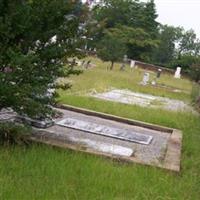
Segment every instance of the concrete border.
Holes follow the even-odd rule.
[[[126,118],[120,117],[114,115],[108,114],[103,113],[90,110],[77,107],[72,106],[70,105],[60,104],[55,107],[68,110],[88,115],[102,118],[119,122],[131,125],[137,126],[154,130],[159,131],[167,132],[168,133],[172,133],[173,131],[173,129],[166,127],[143,122]]]
[[[64,148],[75,150],[92,154],[97,155],[103,156],[120,161],[130,162],[162,168],[176,172],[180,172],[181,159],[182,137],[182,132],[179,130],[173,129],[166,127],[151,124],[129,119],[103,113],[93,111],[72,106],[68,105],[57,105],[58,108],[60,108],[80,113],[92,116],[94,116],[115,121],[141,127],[159,131],[164,132],[170,133],[171,135],[168,144],[165,157],[163,161],[160,165],[154,165],[154,163],[148,164],[134,157],[117,156],[113,156],[113,155],[101,152],[98,152],[87,148],[87,149],[84,148],[79,145],[69,144],[63,141],[56,140],[56,139],[49,136],[53,134],[53,133],[47,130],[43,129],[34,129],[34,130],[37,134],[33,134],[31,138],[31,140],[59,147]],[[40,137],[39,135],[38,133],[42,133]]]

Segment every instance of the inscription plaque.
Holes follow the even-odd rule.
[[[56,123],[58,125],[62,126],[79,130],[96,134],[106,136],[123,140],[147,145],[150,144],[150,143],[153,138],[152,136],[140,133],[134,131],[130,131],[125,129],[119,128],[115,128],[108,126],[98,124],[91,122],[81,120],[73,118],[66,118]]]

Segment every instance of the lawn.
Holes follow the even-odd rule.
[[[134,164],[126,164],[95,156],[82,153],[35,144],[28,147],[0,147],[0,199],[29,200],[33,199],[42,200],[59,200],[63,199],[76,200],[150,200],[199,200],[200,198],[200,126],[200,118],[190,113],[180,113],[172,112],[116,103],[102,101],[82,95],[77,95],[77,91],[82,91],[94,88],[97,90],[103,90],[110,87],[127,88],[132,90],[176,98],[186,101],[190,101],[190,95],[185,93],[178,94],[167,91],[163,89],[156,89],[149,86],[146,87],[136,84],[142,77],[143,72],[139,70],[133,72],[132,74],[127,71],[121,73],[117,68],[114,72],[106,71],[106,63],[101,65],[100,61],[96,60],[99,64],[96,68],[86,71],[78,77],[71,77],[74,84],[71,90],[66,92],[60,91],[61,96],[60,101],[73,105],[138,120],[179,129],[183,131],[183,144],[181,170],[181,174],[176,174],[160,169]],[[167,75],[163,75],[160,80],[169,85],[171,84],[176,87],[187,91],[191,91],[191,83],[187,80],[175,80]],[[84,92],[79,94],[85,94]]]
[[[101,62],[98,58],[90,57],[86,60],[92,60],[92,63],[96,63],[96,67],[85,71],[81,75],[77,76],[73,76],[70,80],[72,83],[72,88],[66,92],[67,91],[60,91],[62,99],[69,94],[79,94],[84,95],[94,89],[97,91],[104,91],[112,87],[123,89],[128,89],[132,90],[136,92],[140,92],[145,93],[177,99],[189,101],[190,99],[190,95],[192,88],[192,84],[187,78],[181,79],[176,79],[171,75],[165,74],[161,74],[161,78],[158,80],[158,84],[166,86],[165,88],[161,87],[156,88],[151,85],[144,86],[138,83],[142,82],[143,75],[145,71],[141,69],[136,69],[132,70],[127,64],[125,71],[119,71],[120,64],[116,63],[113,70],[107,70],[107,67],[111,64],[107,62]],[[150,71],[150,80],[152,80],[156,77],[156,73]],[[178,93],[172,91],[167,88],[172,88],[182,90],[182,92]]]

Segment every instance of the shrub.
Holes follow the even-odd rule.
[[[0,123],[0,144],[9,144],[7,145],[13,144],[17,144],[21,145],[24,144],[28,144],[29,142],[29,138],[31,131],[32,130],[28,127],[22,125],[16,124],[12,122],[8,122],[4,123]]]

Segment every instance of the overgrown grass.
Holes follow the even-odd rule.
[[[160,110],[159,112],[154,109],[143,109],[139,107],[109,102],[105,105],[104,101],[95,101],[83,98],[77,99],[71,96],[67,102],[72,104],[92,109],[135,119],[181,129],[183,134],[182,168],[180,176],[163,170],[135,164],[125,164],[119,163],[99,157],[76,152],[67,150],[63,150],[40,145],[34,145],[28,148],[17,147],[9,148],[0,148],[0,199],[45,199],[56,200],[65,199],[90,200],[97,199],[102,200],[107,199],[111,200],[120,199],[133,199],[144,200],[155,199],[194,200],[198,200],[200,196],[200,158],[199,154],[200,150],[200,132],[200,121],[199,117],[189,114],[179,113],[174,113]]]
[[[138,106],[107,102],[90,97],[73,95],[68,92],[61,92],[62,95],[60,101],[72,105],[112,114],[124,117],[179,129],[183,131],[182,169],[179,175],[160,169],[134,164],[125,164],[95,156],[68,150],[63,150],[42,145],[34,145],[26,148],[17,146],[8,148],[0,147],[0,199],[23,200],[31,199],[45,200],[111,200],[200,200],[200,194],[200,118],[190,113],[179,113],[161,110],[146,108],[142,108]],[[79,91],[83,89],[95,88],[99,89],[111,86],[121,88],[127,88],[142,92],[153,93],[169,97],[180,98],[178,95],[161,89],[156,90],[150,87],[144,87],[137,84],[141,77],[136,76],[134,80],[134,73],[140,73],[140,71],[134,72],[132,76],[125,72],[106,72],[103,66],[96,69],[87,71],[79,77],[74,77],[73,80],[75,84],[71,91]],[[186,80],[177,80],[176,86],[190,91],[190,83]],[[182,93],[182,98],[189,101],[189,95]],[[184,81],[179,86],[179,81]]]

